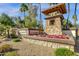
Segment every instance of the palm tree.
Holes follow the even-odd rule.
[[[74,21],[74,23],[75,27],[76,27],[77,15],[76,13],[77,9],[77,3],[75,3],[75,8],[73,17]]]
[[[28,6],[24,3],[22,3],[20,7],[20,11],[24,13],[24,17],[25,17],[25,13],[28,9]]]
[[[77,17],[77,13],[76,15],[77,7],[77,3],[75,3],[75,8],[73,17],[74,21],[75,28],[76,30],[75,29],[76,35],[76,40],[77,38],[78,32],[77,23],[76,25]]]
[[[39,6],[40,6],[40,22],[42,22],[42,17],[41,17],[41,3],[39,3]],[[41,24],[41,23],[40,24]]]
[[[39,26],[40,30],[43,30],[42,18],[41,15],[41,3],[39,3],[40,11],[40,22]]]
[[[29,3],[28,5],[29,17],[33,19],[34,18],[36,18],[37,14],[37,6],[32,4],[33,3]],[[31,19],[31,21],[32,21],[32,20]]]
[[[28,3],[27,6],[28,4],[28,11],[30,19],[31,22],[32,20],[32,18],[31,20],[33,11],[32,8],[33,8],[32,3]]]
[[[31,19],[29,19],[31,22],[34,17],[35,19],[34,15],[34,11],[35,13],[33,6],[33,4],[31,3],[26,4],[28,5],[28,17]]]
[[[24,21],[25,21],[25,27],[28,27],[29,28],[29,27],[32,27],[33,25],[35,26],[36,23],[34,24],[34,22],[36,22],[36,16],[37,16],[37,6],[36,5],[33,5],[33,3],[29,3],[27,4],[28,5],[28,16],[27,17],[25,17]],[[28,23],[26,24],[26,23]],[[28,27],[28,26],[30,26]],[[26,22],[27,21],[27,22]]]
[[[37,9],[38,9],[36,5],[34,5],[32,9],[33,11],[33,17],[36,18],[37,14]]]
[[[67,20],[66,29],[70,28],[69,27],[68,22],[70,14],[70,4],[68,2],[68,15]]]

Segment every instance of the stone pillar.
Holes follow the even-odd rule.
[[[47,18],[46,19],[46,29],[45,30],[47,34],[52,35],[62,35],[62,27],[61,22],[63,18],[63,14],[67,13],[66,12],[66,7],[64,3],[60,3],[62,4],[58,4],[43,11],[41,12],[45,14]]]
[[[57,16],[53,17],[54,16],[46,18],[46,30],[45,30],[47,34],[54,35],[62,35],[62,27],[61,22],[62,18],[59,16],[61,15]]]

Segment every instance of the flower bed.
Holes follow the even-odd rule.
[[[31,36],[42,37],[44,37],[56,39],[69,39],[69,36],[67,35],[46,35],[42,34],[44,35],[29,35]]]
[[[38,35],[35,34],[35,32],[32,33],[32,35],[29,34],[30,36],[47,37],[47,38],[53,38],[53,39],[69,39],[69,36],[64,34],[63,35],[48,35],[47,33],[44,32],[39,33],[39,34],[37,33]],[[35,31],[35,30],[34,30]]]
[[[52,38],[61,39],[68,39],[70,38],[66,35],[47,35],[48,38]]]

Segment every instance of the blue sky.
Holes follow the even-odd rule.
[[[0,3],[0,14],[5,13],[9,15],[10,16],[18,16],[23,17],[23,14],[19,11],[20,5],[19,3]],[[72,16],[74,13],[74,3],[71,3],[70,6],[70,11],[71,9],[70,15],[70,19],[69,20],[73,23],[74,23],[72,17]],[[49,5],[44,3],[42,4],[41,5],[41,9],[43,10],[49,8]],[[45,19],[45,15],[43,14],[42,14],[43,25],[45,26],[45,20],[44,17]],[[38,14],[37,18],[39,21],[39,4],[33,4],[38,6]],[[77,9],[77,14],[79,18],[79,13],[78,15],[79,11],[79,7],[78,6]],[[67,14],[68,16],[67,12],[65,15],[64,13],[64,18],[67,18]],[[67,8],[67,3],[66,5],[66,10]],[[79,23],[79,21],[76,22]],[[79,6],[79,4],[77,5]]]

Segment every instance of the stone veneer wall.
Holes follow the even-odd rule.
[[[62,33],[61,21],[62,19],[61,20],[60,16],[57,17],[49,19],[46,20],[46,28],[45,32],[48,34],[59,35],[63,34]],[[54,24],[52,25],[48,24],[50,23],[50,20],[55,20]]]
[[[60,43],[53,42],[43,41],[38,40],[30,39],[27,38],[26,40],[31,43],[39,45],[46,46],[52,48],[67,48],[73,51],[74,51],[74,45],[72,45]]]

